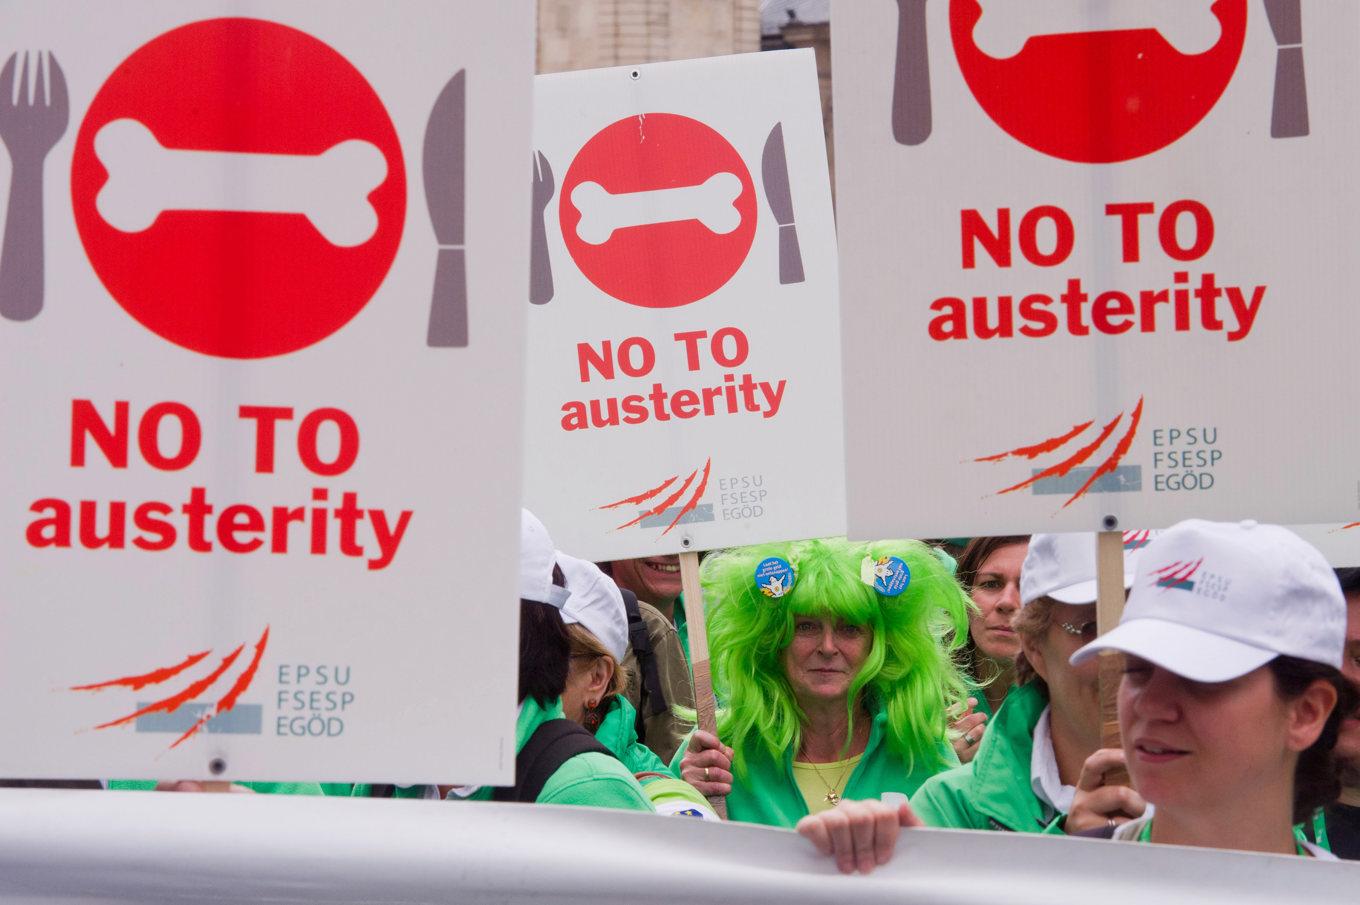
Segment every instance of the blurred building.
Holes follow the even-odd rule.
[[[544,73],[759,51],[761,47],[761,0],[538,0],[538,71]]]
[[[834,189],[834,161],[830,31],[830,0],[764,0],[761,4],[761,50],[810,47],[815,51],[828,158]]]

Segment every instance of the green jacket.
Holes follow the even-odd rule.
[[[1034,729],[1048,701],[1046,694],[1033,684],[1012,688],[984,735],[974,759],[968,764],[931,777],[911,797],[911,807],[927,825],[935,827],[1061,834],[1060,822],[1063,816],[1039,799],[1032,790],[1031,771]]]
[[[793,774],[793,750],[785,751],[780,758],[774,759],[763,745],[753,744],[745,752],[745,771],[735,777],[731,794],[727,797],[728,819],[780,827],[792,827],[809,812]],[[889,749],[885,740],[887,710],[875,708],[867,746],[854,770],[847,780],[841,796],[846,799],[879,799],[885,791],[910,795],[941,768],[921,765],[910,768],[899,754]],[[958,759],[951,745],[941,739],[940,754],[948,763],[957,764]],[[672,765],[677,775],[679,762],[688,746],[688,741],[679,751]]]
[[[614,808],[650,812],[654,810],[648,798],[628,768],[613,756],[594,752],[585,752],[569,759],[547,780],[536,803]],[[526,697],[516,725],[516,755],[522,749],[538,726],[550,720],[564,717],[560,699],[555,699],[546,707],[541,707],[533,697]],[[485,785],[469,796],[468,800],[491,800],[494,788]]]
[[[635,727],[636,711],[627,699],[615,695],[604,718],[595,733],[597,740],[615,754],[630,773],[660,773],[672,776],[670,768],[649,748],[638,741]]]

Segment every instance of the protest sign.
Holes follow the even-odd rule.
[[[503,782],[513,774],[519,462],[523,310],[503,300],[524,294],[527,187],[516,165],[531,136],[532,4],[416,1],[393,11],[365,2],[269,4],[266,18],[238,18],[239,3],[166,1],[134,7],[62,1],[7,9],[8,61],[0,72],[0,184],[10,186],[0,265],[0,405],[6,475],[0,500],[0,680],[4,683],[0,776]]]
[[[849,528],[857,537],[917,533],[938,536],[1165,526],[1185,517],[1244,518],[1295,523],[1359,518],[1360,434],[1353,419],[1360,367],[1349,347],[1360,317],[1351,299],[1360,266],[1345,244],[1360,224],[1351,170],[1360,146],[1360,64],[1351,46],[1360,8],[1338,4],[1254,3],[1243,0],[1139,3],[876,0],[836,6],[834,58],[839,220],[844,312]]]
[[[579,556],[611,560],[843,532],[843,494],[835,240],[816,73],[812,51],[788,51],[541,76],[536,79],[532,279],[529,318],[526,471],[526,505],[542,518],[561,548]]]
[[[1360,567],[1360,521],[1342,524],[1291,525],[1287,527],[1321,552],[1333,568],[1345,568]]]

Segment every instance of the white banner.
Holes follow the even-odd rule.
[[[1353,298],[1360,267],[1348,244],[1360,226],[1353,169],[1360,152],[1360,60],[1354,52],[1360,5],[1247,2],[1243,0],[1124,3],[1054,0],[1039,5],[976,0],[837,3],[834,26],[838,206],[843,277],[850,529],[860,537],[916,533],[940,536],[1167,525],[1188,516],[1306,523],[1360,518],[1360,427],[1349,415],[1359,401],[1360,365],[1350,345],[1360,320]]]
[[[65,902],[212,903],[274,901],[330,903],[446,903],[499,905],[672,903],[678,890],[702,891],[718,902],[773,905],[854,901],[858,905],[952,905],[964,901],[1046,905],[1062,901],[1139,905],[1154,902],[1236,905],[1349,901],[1354,893],[1356,865],[1300,858],[1014,833],[936,830],[904,830],[892,862],[867,876],[840,876],[833,863],[790,830],[596,809],[465,802],[329,799],[260,795],[23,791],[0,791],[0,903]]]
[[[13,777],[225,778],[489,782],[512,777],[516,591],[523,308],[504,301],[524,293],[527,190],[518,161],[530,143],[533,4],[413,0],[394,10],[367,2],[247,4],[267,18],[236,18],[242,3],[165,1],[128,4],[53,2],[5,5],[8,62],[0,72],[0,185],[9,186],[0,273],[0,409],[6,477],[0,497],[0,717],[10,729],[0,747],[0,774]]]
[[[805,49],[542,76],[536,82],[526,498],[562,549],[591,559],[614,559],[840,533],[844,531],[836,251],[814,54]]]

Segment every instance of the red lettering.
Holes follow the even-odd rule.
[[[1178,261],[1191,261],[1203,257],[1213,244],[1215,232],[1214,221],[1208,208],[1200,202],[1188,199],[1173,202],[1162,212],[1159,222],[1159,238],[1164,252],[1170,257]],[[1181,246],[1177,229],[1180,216],[1186,213],[1190,214],[1194,221],[1195,237],[1189,246]]]
[[[188,406],[176,402],[162,402],[149,407],[140,420],[138,432],[138,443],[143,459],[154,468],[166,471],[182,470],[194,461],[201,447],[201,429],[197,417]],[[165,417],[173,417],[179,422],[180,432],[179,451],[172,456],[163,455],[160,448],[160,426]]]
[[[1122,241],[1122,260],[1126,263],[1134,263],[1140,261],[1140,217],[1155,212],[1155,205],[1150,202],[1140,202],[1136,203],[1118,203],[1106,204],[1106,215],[1120,217],[1120,226]]]
[[[86,436],[92,438],[113,468],[127,468],[129,440],[129,403],[125,401],[115,402],[114,425],[111,429],[90,400],[77,399],[72,401],[70,452],[70,467],[86,467]]]
[[[247,553],[259,548],[263,543],[262,538],[256,537],[243,541],[237,535],[244,534],[258,534],[264,530],[265,524],[262,514],[252,506],[239,504],[230,506],[222,510],[217,523],[217,538],[223,548],[234,553]]]
[[[643,337],[631,337],[620,343],[618,362],[620,369],[629,376],[634,377],[646,376],[653,369],[655,362],[655,352],[650,342]],[[640,352],[641,359],[639,363],[634,363],[633,350]]]
[[[964,269],[974,269],[976,265],[976,247],[979,243],[997,266],[1007,268],[1011,266],[1011,233],[1009,208],[999,208],[997,212],[997,227],[994,232],[978,210],[970,209],[961,211],[962,265]]]
[[[712,356],[719,365],[726,368],[738,367],[745,362],[749,355],[749,341],[744,332],[735,327],[725,327],[716,331],[710,346]],[[733,352],[729,355],[724,350],[725,341],[730,338],[733,342]]]
[[[707,330],[696,330],[674,334],[674,339],[684,344],[686,357],[687,369],[691,371],[697,371],[700,366],[698,344],[698,340],[705,338],[707,334]]]
[[[335,476],[347,471],[356,461],[359,450],[359,433],[356,423],[347,413],[336,408],[320,408],[308,414],[300,425],[297,438],[297,447],[300,460],[308,470],[315,474],[325,476]],[[328,463],[320,458],[318,447],[318,435],[321,425],[327,422],[334,423],[340,436],[335,459]]]
[[[1074,246],[1074,228],[1071,219],[1063,209],[1052,205],[1044,205],[1035,208],[1026,213],[1020,222],[1019,241],[1022,253],[1029,262],[1038,266],[1051,267],[1063,262],[1070,256]],[[1046,255],[1039,250],[1037,232],[1039,223],[1044,220],[1052,221],[1055,233],[1054,249]]]
[[[291,420],[293,416],[293,408],[287,407],[241,405],[238,411],[239,418],[255,420],[255,472],[267,474],[274,472],[276,425],[277,420]]]
[[[604,340],[601,349],[598,353],[589,343],[577,343],[579,373],[581,382],[589,382],[590,378],[589,370],[592,366],[603,379],[614,379],[614,373],[612,346],[612,341]]]

